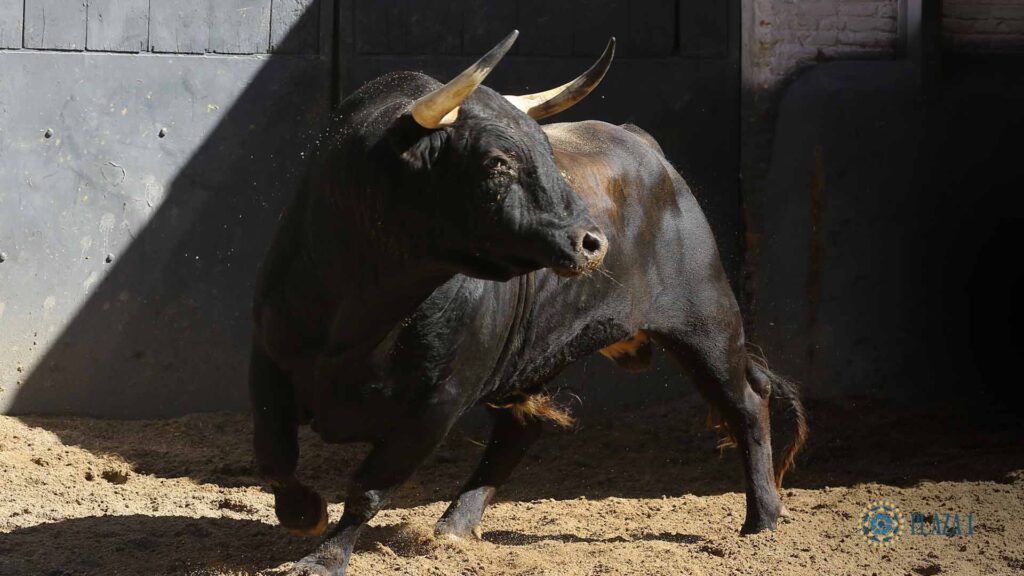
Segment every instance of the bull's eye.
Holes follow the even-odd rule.
[[[483,165],[491,177],[502,177],[510,175],[512,171],[510,159],[502,155],[494,155],[486,159]]]

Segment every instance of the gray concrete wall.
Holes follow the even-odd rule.
[[[137,417],[244,408],[251,290],[257,267],[281,209],[303,171],[303,151],[315,137],[329,109],[331,82],[329,3],[260,1],[215,2],[185,0],[156,3],[73,2],[84,10],[62,10],[54,3],[26,1],[23,32],[5,33],[7,50],[0,51],[0,324],[0,411],[92,414]],[[18,14],[5,0],[3,14]]]

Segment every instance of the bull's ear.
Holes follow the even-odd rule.
[[[401,158],[414,170],[430,170],[441,154],[448,140],[448,132],[444,130],[434,130],[425,135],[400,154]]]
[[[436,163],[448,142],[449,134],[447,130],[441,129],[428,130],[421,127],[409,118],[405,117],[398,122],[387,132],[387,138],[395,152],[403,163],[410,169],[415,171],[428,170]]]

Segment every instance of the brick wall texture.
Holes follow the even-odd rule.
[[[769,88],[804,65],[822,59],[836,59],[893,55],[897,48],[898,0],[754,0],[753,40],[755,44],[754,75],[759,88]]]
[[[1018,52],[1024,52],[1024,0],[944,0],[942,18],[943,42],[946,49],[956,52]]]

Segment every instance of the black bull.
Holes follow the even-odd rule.
[[[316,551],[295,565],[296,574],[344,574],[357,534],[446,435],[458,418],[473,405],[486,404],[494,420],[492,437],[478,468],[435,527],[439,535],[476,536],[487,503],[540,433],[543,418],[565,421],[565,415],[547,402],[542,388],[569,364],[598,350],[631,370],[649,364],[652,341],[676,359],[725,422],[741,456],[746,483],[745,533],[774,528],[782,507],[776,487],[804,437],[803,413],[795,390],[748,353],[738,307],[723,270],[712,233],[692,193],[651,136],[637,128],[592,121],[541,126],[534,121],[568,106],[554,98],[527,111],[483,86],[460,91],[455,105],[421,104],[448,88],[420,74],[396,73],[367,84],[341,104],[319,146],[304,187],[284,215],[258,281],[250,378],[257,464],[273,489],[280,523],[299,532],[320,534],[328,525],[324,499],[296,479],[298,425],[311,424],[327,442],[369,441],[374,447],[353,478],[342,518]],[[775,475],[770,444],[769,399],[783,399],[795,426],[794,439]],[[484,76],[497,59],[482,64]]]

